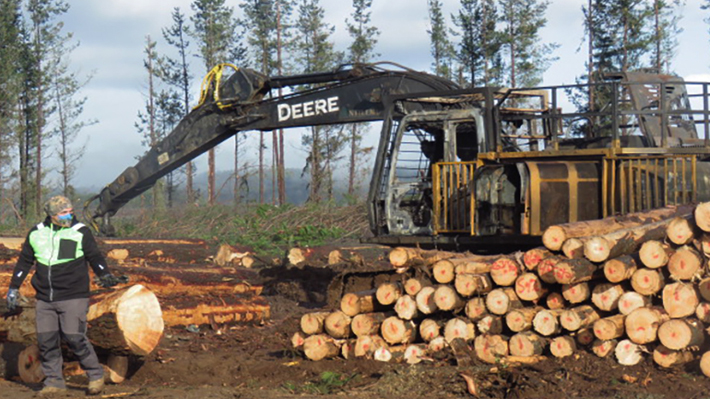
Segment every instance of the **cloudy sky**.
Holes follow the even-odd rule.
[[[138,111],[145,106],[146,78],[143,64],[146,35],[158,41],[158,51],[168,50],[161,37],[161,29],[171,25],[171,10],[177,7],[190,16],[190,0],[68,0],[71,7],[64,19],[67,32],[73,32],[80,45],[71,55],[72,66],[83,74],[94,74],[92,79],[83,92],[88,99],[84,114],[87,119],[97,119],[98,123],[83,130],[81,139],[89,141],[74,184],[80,187],[109,184],[127,167],[135,164],[136,160],[145,150],[141,145],[141,138],[134,127]],[[432,61],[429,48],[426,0],[373,0],[372,23],[381,30],[377,50],[380,60],[393,61],[417,70],[430,70]],[[560,46],[555,55],[560,58],[544,76],[544,85],[574,83],[574,77],[583,72],[585,53],[581,7],[588,0],[552,0],[547,15],[548,23],[542,32],[543,42],[557,42]],[[681,23],[684,27],[674,67],[677,73],[689,80],[701,80],[710,70],[710,36],[703,20],[709,12],[700,10],[701,0],[687,0]],[[327,20],[337,28],[333,37],[339,50],[345,50],[349,41],[344,22],[351,12],[349,0],[321,0]],[[299,148],[301,131],[287,131],[286,167],[302,168],[304,155]],[[229,140],[217,148],[218,169],[230,170],[233,164],[233,142]],[[443,0],[446,16],[454,13],[459,5],[459,0]],[[197,159],[198,170],[206,171],[206,155]],[[227,0],[228,4],[239,12],[238,2]],[[255,153],[256,145],[251,141],[251,153]],[[371,140],[379,133],[373,128]],[[198,95],[199,87],[195,87],[194,96]],[[201,65],[195,58],[193,65]]]

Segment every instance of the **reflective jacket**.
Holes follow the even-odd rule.
[[[63,227],[53,224],[49,217],[30,230],[24,243],[10,283],[10,288],[19,288],[32,267],[36,264],[36,270],[30,282],[36,291],[37,299],[48,302],[89,297],[89,285],[90,281],[87,263],[91,266],[96,276],[102,276],[108,273],[105,259],[99,250],[95,240],[88,227],[73,218],[71,227]]]

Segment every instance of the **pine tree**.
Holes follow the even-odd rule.
[[[303,73],[308,73],[333,69],[342,60],[342,55],[335,52],[333,43],[330,38],[334,31],[333,27],[324,22],[324,11],[318,0],[299,0],[298,5],[298,16],[295,26],[297,31],[295,43],[297,51],[296,59],[302,69]],[[336,159],[340,140],[332,138],[337,136],[332,127],[315,126],[310,128],[311,134],[302,136],[302,143],[308,151],[304,173],[310,173],[309,196],[308,201],[317,203],[323,200],[324,194],[331,195],[333,189],[329,185],[332,179],[329,174],[332,170],[332,164]]]
[[[21,25],[22,21],[20,0],[0,0],[0,61],[0,82],[2,82],[2,90],[0,90],[0,203],[9,196],[6,189],[6,184],[13,172],[11,156],[11,149],[16,148],[17,133],[19,128],[18,114],[19,104],[19,95],[21,87]],[[0,213],[1,217],[5,213]]]
[[[429,33],[431,46],[431,55],[434,57],[433,68],[434,73],[439,76],[450,79],[452,75],[453,68],[452,63],[454,52],[453,46],[449,38],[447,25],[443,13],[441,0],[427,0],[430,28],[426,31]]]
[[[208,72],[217,64],[234,61],[229,58],[234,56],[235,48],[240,48],[235,45],[235,40],[238,36],[232,8],[225,5],[225,0],[196,0],[191,4],[194,14],[191,18],[193,28],[189,32],[196,40],[200,56]],[[211,148],[208,152],[208,204],[213,205],[216,201],[215,162],[215,149]]]
[[[542,80],[542,74],[549,66],[552,60],[550,55],[559,45],[552,43],[541,43],[539,32],[546,24],[545,14],[549,4],[548,0],[503,0],[499,2],[501,12],[500,21],[503,26],[501,37],[503,46],[508,57],[506,67],[509,71],[507,82],[510,87],[529,86],[538,85]]]
[[[377,37],[380,33],[378,27],[370,26],[371,20],[371,14],[372,0],[353,0],[353,11],[351,15],[352,21],[346,20],[346,25],[353,42],[349,45],[350,59],[351,63],[366,63],[379,54],[374,53],[374,48],[377,43]],[[348,182],[348,194],[352,199],[355,194],[357,184],[356,179],[359,164],[360,164],[365,156],[372,152],[372,147],[362,148],[362,131],[366,128],[367,124],[351,124],[350,129],[350,152]]]
[[[190,111],[190,91],[193,80],[188,60],[189,52],[188,28],[186,19],[180,8],[176,6],[171,14],[173,23],[170,27],[162,29],[163,38],[177,53],[176,58],[165,55],[159,59],[160,72],[158,76],[180,96],[181,108],[181,116],[186,116]],[[187,203],[192,204],[195,200],[195,194],[193,181],[196,169],[193,161],[188,161],[184,168],[186,196]],[[168,181],[168,205],[171,206],[172,202],[173,172],[167,175]]]
[[[493,61],[501,49],[498,32],[496,30],[497,12],[495,0],[461,0],[461,6],[457,14],[452,16],[453,24],[459,28],[461,39],[458,45],[457,59],[462,68],[468,75],[468,83],[473,87],[492,84],[492,76],[498,76],[497,72],[491,70],[494,65]]]
[[[674,58],[678,44],[678,35],[684,30],[677,25],[681,17],[679,9],[686,4],[684,0],[653,0],[653,5],[654,27],[653,39],[655,46],[653,54],[653,65],[659,73],[666,72],[670,72],[672,59]]]

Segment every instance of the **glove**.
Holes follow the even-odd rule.
[[[110,273],[105,274],[105,275],[98,277],[97,282],[101,287],[105,288],[109,288],[114,286],[120,283],[128,283],[128,276],[118,276],[120,277],[115,276]]]
[[[16,309],[18,305],[19,295],[19,290],[16,288],[10,288],[8,291],[6,299],[7,301],[7,307],[8,311],[13,312],[11,311],[17,310]]]

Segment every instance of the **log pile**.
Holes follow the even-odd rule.
[[[303,315],[300,331],[294,334],[293,344],[304,351],[305,357],[315,360],[338,356],[416,362],[439,357],[438,352],[448,349],[460,364],[468,364],[472,356],[489,363],[512,361],[537,361],[543,356],[565,357],[584,350],[601,357],[613,356],[621,365],[635,365],[647,356],[663,368],[699,361],[703,374],[710,376],[710,352],[705,352],[706,324],[710,323],[710,276],[707,272],[710,253],[710,202],[696,205],[670,206],[660,209],[591,221],[552,226],[543,235],[544,247],[507,255],[478,255],[411,248],[395,248],[390,253],[390,263],[400,272],[422,267],[427,272],[416,274],[431,277],[417,282],[403,276],[401,283],[381,284],[375,291],[344,295],[340,309]],[[338,320],[329,327],[328,320]]]

